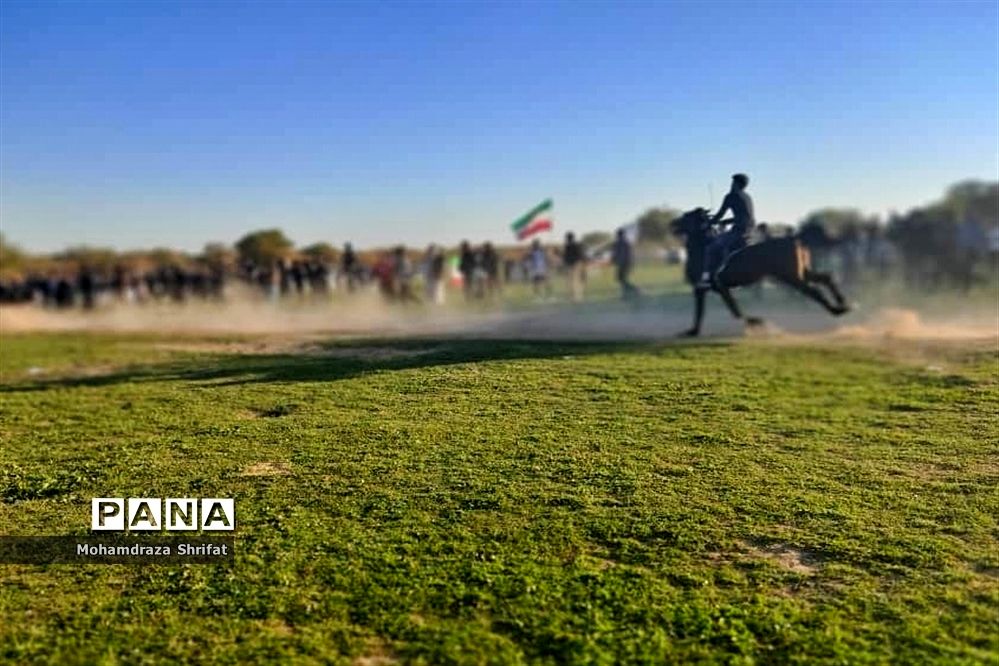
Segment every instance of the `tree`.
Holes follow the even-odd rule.
[[[958,183],[949,188],[940,206],[951,211],[953,219],[960,221],[971,220],[983,225],[999,220],[999,182],[989,183],[981,181],[970,180]]]
[[[250,261],[259,266],[270,265],[291,253],[293,245],[280,229],[268,229],[249,233],[238,241],[235,246],[242,261]]]
[[[810,213],[798,224],[802,230],[815,227],[821,228],[827,237],[834,238],[839,238],[856,232],[870,223],[869,219],[864,217],[860,210],[849,208],[825,208]]]
[[[158,247],[151,250],[146,253],[146,261],[154,267],[177,266],[183,266],[187,264],[187,258],[180,251],[168,248]]]
[[[638,218],[638,241],[663,244],[672,244],[676,242],[673,236],[670,223],[680,215],[678,211],[664,207],[655,207],[647,210]]]
[[[78,268],[85,266],[93,270],[105,273],[110,271],[118,262],[118,255],[112,248],[98,248],[87,246],[76,246],[55,255],[54,259]]]
[[[26,258],[24,252],[18,247],[9,243],[1,232],[0,235],[0,273],[17,273],[23,269]]]
[[[198,259],[206,265],[215,268],[224,269],[232,266],[236,255],[232,249],[221,243],[207,243]]]
[[[301,249],[301,253],[306,256],[315,261],[327,264],[332,264],[336,263],[339,253],[332,245],[326,242],[318,242]]]
[[[584,234],[581,239],[582,244],[588,248],[597,248],[608,244],[613,240],[613,236],[611,233],[603,231],[595,231]]]
[[[912,209],[906,214],[893,216],[888,225],[887,236],[901,252],[907,283],[920,288],[932,288],[948,281],[968,288],[975,279],[976,264],[984,254],[986,242],[985,230],[999,218],[999,182],[964,181],[948,189],[943,199],[925,207]]]

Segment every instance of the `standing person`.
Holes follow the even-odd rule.
[[[395,280],[396,264],[394,253],[386,252],[380,256],[371,270],[371,274],[378,283],[379,289],[385,299],[391,302],[396,300]]]
[[[581,302],[583,298],[585,259],[584,248],[575,238],[573,232],[568,232],[565,237],[563,253],[563,261],[567,276],[571,298],[575,302]]]
[[[477,262],[475,254],[467,241],[462,241],[460,246],[459,261],[459,271],[462,277],[463,289],[466,302],[471,300],[474,294],[474,287],[475,271]]]
[[[473,279],[474,286],[473,289],[473,295],[476,300],[481,300],[485,297],[486,275],[484,267],[484,261],[483,250],[481,247],[473,251],[474,260]]]
[[[504,282],[507,283],[513,282],[515,278],[514,274],[517,269],[517,262],[508,257],[503,262],[503,266]]]
[[[443,252],[435,245],[431,244],[428,248],[424,257],[424,270],[425,294],[428,301],[441,306],[444,302],[444,269],[445,260]]]
[[[296,294],[300,297],[304,294],[305,274],[304,266],[301,261],[296,259],[297,260],[292,261],[288,270],[291,280],[291,282],[294,286]]]
[[[989,266],[993,273],[999,270],[999,225],[993,225],[988,231],[986,237],[987,240],[986,245],[987,256],[989,257]]]
[[[226,275],[224,266],[219,262],[215,262],[209,268],[209,277],[210,293],[212,297],[217,300],[222,300],[224,296]]]
[[[499,257],[492,243],[486,242],[482,248],[481,257],[481,262],[485,280],[485,291],[487,296],[491,299],[499,293],[500,284],[499,271]]]
[[[54,295],[54,302],[57,308],[63,309],[68,308],[73,306],[75,298],[74,291],[69,278],[65,275],[60,275],[56,281],[53,291]]]
[[[116,299],[120,302],[125,302],[127,300],[127,292],[128,278],[127,273],[123,265],[119,263],[114,266],[110,283],[111,290],[112,290]]]
[[[266,275],[266,285],[268,297],[272,302],[276,302],[279,298],[281,294],[281,270],[279,262],[273,262],[269,271]]]
[[[171,264],[168,268],[167,279],[168,291],[175,302],[181,303],[185,302],[186,288],[188,284],[188,277],[186,272],[177,264]]]
[[[973,285],[975,278],[975,272],[977,264],[988,246],[989,240],[987,235],[974,219],[968,218],[957,228],[955,241],[957,259],[955,273],[963,290],[968,291]]]
[[[531,282],[534,295],[538,298],[547,298],[551,296],[551,287],[548,275],[549,270],[547,253],[539,240],[535,239],[532,244],[525,261],[528,275]]]
[[[95,304],[96,281],[94,273],[88,265],[82,265],[78,273],[77,285],[81,295],[84,309],[93,309]]]
[[[841,277],[844,285],[849,287],[856,281],[860,248],[860,237],[858,228],[854,223],[848,223],[841,232],[838,245]]]
[[[280,294],[282,297],[290,293],[292,281],[291,274],[291,269],[289,261],[282,257],[278,262],[279,282]]]
[[[412,289],[412,282],[413,270],[410,262],[406,254],[405,247],[401,245],[394,249],[392,257],[392,280],[394,296],[401,302],[406,302],[410,301],[419,302],[419,298],[415,294]]]
[[[616,278],[622,289],[622,299],[627,300],[641,295],[639,289],[630,282],[629,278],[633,265],[633,248],[628,239],[624,228],[619,228],[616,233],[616,238],[612,247],[612,261],[615,267]]]
[[[756,232],[758,240],[757,242],[765,242],[772,239],[773,237],[768,224],[764,222],[760,222],[756,227]]]
[[[54,292],[54,284],[52,276],[33,275],[29,275],[28,280],[28,286],[31,291],[33,299],[39,301],[43,306],[47,307],[51,306]]]
[[[305,262],[305,273],[310,290],[314,297],[317,298],[329,294],[329,268],[326,262],[320,258],[315,258]]]
[[[131,272],[128,277],[128,286],[127,291],[129,300],[138,303],[144,303],[147,299],[148,294],[146,291],[146,284],[136,272]]]
[[[754,203],[746,190],[749,183],[748,176],[741,173],[733,174],[730,191],[725,197],[721,207],[712,219],[712,224],[724,224],[731,221],[731,227],[712,241],[705,249],[704,269],[699,287],[708,287],[713,274],[730,254],[746,246],[749,236],[755,225]],[[721,220],[727,211],[732,211],[733,217],[728,220]]]
[[[358,264],[356,255],[350,242],[344,244],[344,250],[341,259],[341,274],[346,281],[346,286],[349,293],[355,291],[358,269]]]

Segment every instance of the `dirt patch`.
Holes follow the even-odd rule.
[[[197,341],[174,343],[164,343],[152,345],[154,349],[173,352],[217,354],[236,354],[245,355],[278,353],[284,346],[262,340],[261,341],[221,342],[213,342]]]
[[[593,568],[599,571],[605,571],[618,566],[618,563],[606,556],[607,554],[606,553],[599,555],[583,555],[578,558],[578,562],[588,567]]]
[[[755,545],[748,543],[743,543],[742,545],[747,555],[757,558],[765,559],[777,564],[786,570],[805,575],[811,575],[817,572],[820,563],[818,557],[809,551],[797,548],[789,544],[777,543],[762,545]]]
[[[22,374],[27,377],[38,379],[58,378],[65,379],[79,379],[83,380],[109,376],[120,370],[124,367],[110,364],[86,365],[75,363],[69,366],[58,366],[54,368],[49,368],[38,366],[31,366],[22,371],[11,373],[15,375]]]
[[[367,361],[380,361],[423,356],[439,351],[440,347],[418,348],[404,348],[384,346],[332,347],[324,347],[317,345],[309,345],[301,348],[299,352],[309,356],[362,360]]]
[[[292,636],[295,632],[294,628],[282,620],[278,619],[269,619],[258,622],[259,626],[266,631],[274,635],[282,637],[287,637]]]
[[[985,576],[995,579],[999,579],[999,567],[978,564],[973,567],[974,571],[979,574]]]
[[[92,378],[110,375],[120,369],[120,366],[108,364],[87,366],[77,365],[72,367],[68,374],[73,377],[78,378]]]
[[[352,666],[387,666],[399,663],[398,658],[394,656],[383,641],[379,640],[370,641],[365,655],[359,656],[352,661]]]
[[[397,659],[390,655],[367,655],[358,657],[352,662],[353,666],[387,666],[399,663]]]
[[[893,470],[894,475],[903,476],[921,481],[946,482],[957,480],[971,480],[973,476],[972,472],[977,472],[978,470],[966,465],[939,463],[935,462],[915,462],[903,467],[899,467]]]
[[[731,554],[718,551],[709,551],[704,553],[705,558],[711,562],[717,564],[730,564],[733,560]]]
[[[423,356],[439,351],[441,347],[412,348],[388,346],[326,346],[299,336],[293,338],[283,337],[241,341],[196,341],[163,343],[154,345],[154,349],[177,352],[234,355],[296,355],[312,357],[369,361],[382,361]]]
[[[283,462],[270,462],[262,461],[250,465],[243,470],[240,475],[251,477],[280,476],[291,474],[291,468],[290,464]]]

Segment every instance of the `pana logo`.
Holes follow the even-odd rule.
[[[92,503],[92,531],[197,531],[233,531],[235,527],[234,499],[230,498],[93,498]]]

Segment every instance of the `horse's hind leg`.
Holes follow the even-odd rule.
[[[720,286],[716,286],[716,289],[731,313],[735,318],[744,320],[748,325],[753,326],[759,325],[763,323],[761,319],[754,317],[745,317],[730,291],[727,287]]]
[[[716,290],[720,295],[734,318],[738,319],[742,319],[743,315],[737,303],[728,288],[718,286]]]
[[[831,302],[821,290],[807,283],[797,279],[786,279],[781,281],[820,304],[829,311],[833,315],[841,315],[849,310],[844,304]]]
[[[828,273],[813,271],[807,268],[804,274],[805,281],[814,282],[825,286],[832,294],[837,304],[841,307],[849,309],[846,300],[830,274]]]

